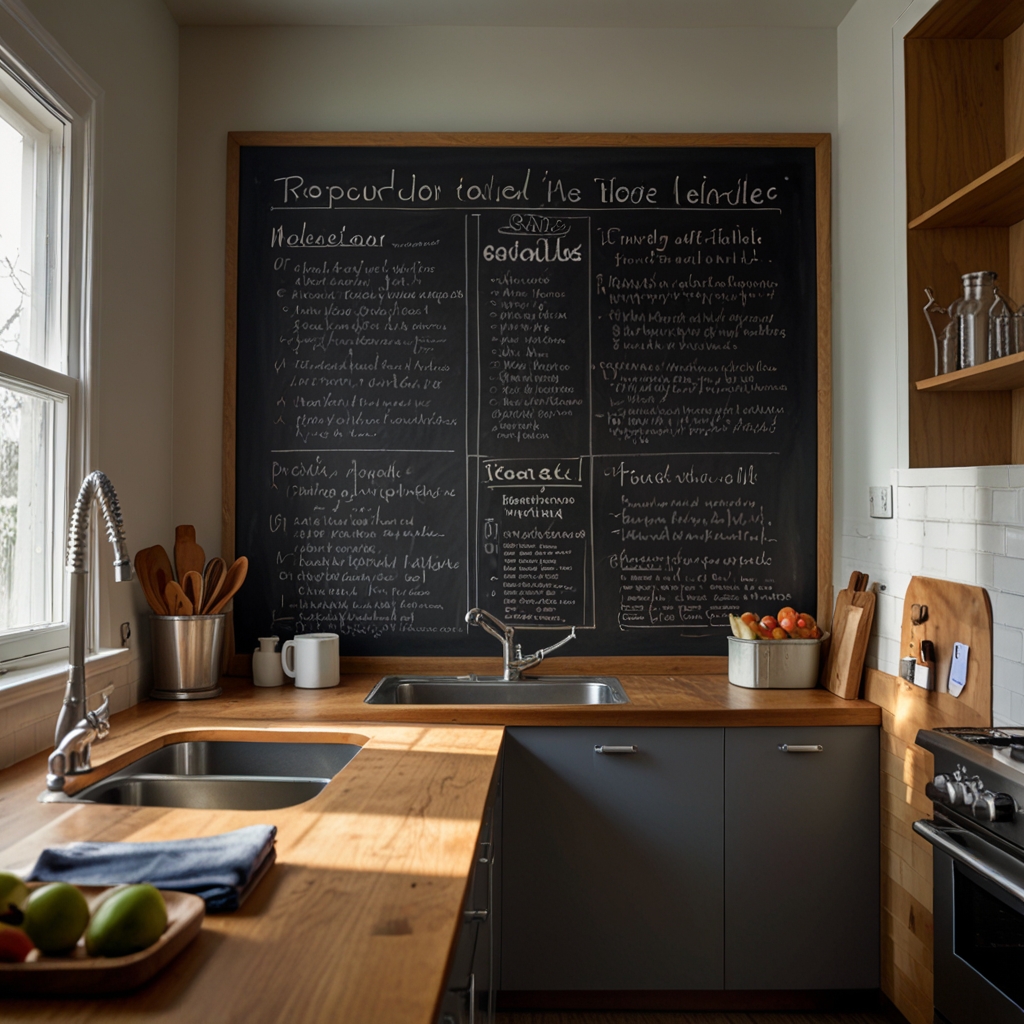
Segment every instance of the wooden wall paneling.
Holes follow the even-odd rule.
[[[916,388],[915,383],[934,374],[934,345],[929,325],[922,311],[927,300],[924,289],[930,287],[940,303],[945,305],[962,292],[961,275],[969,270],[994,270],[1003,282],[1009,275],[1008,232],[1006,228],[960,228],[908,231],[908,339],[910,466],[915,467],[1005,464],[1010,460],[1009,393],[921,393]]]
[[[942,0],[923,17],[908,34],[908,38],[1004,38],[1024,22],[1024,0]]]
[[[1024,388],[1018,388],[1011,392],[1011,462],[1017,464],[1024,463]]]
[[[825,630],[830,629],[833,603],[832,565],[833,543],[832,401],[831,274],[831,137],[826,135],[815,146],[816,170],[816,232],[818,269],[817,278],[817,335],[818,382],[817,403],[818,456],[816,468],[818,476],[817,531],[817,601],[816,618]]]
[[[1003,39],[1004,113],[1005,154],[1009,156],[1024,150],[1024,25]]]
[[[897,677],[870,668],[865,675],[865,698],[882,707],[882,740],[880,747],[882,966],[882,989],[912,1024],[931,1024],[933,1015],[933,983],[932,848],[912,830],[913,821],[931,816],[933,808],[923,789],[934,773],[932,754],[915,744],[918,729],[960,725],[982,726],[991,724],[992,625],[989,598],[984,589],[914,576],[906,593],[900,655],[916,652],[922,639],[931,639],[937,647],[937,689],[927,692]],[[971,644],[967,686],[959,700],[949,695],[946,685],[952,643],[957,640]],[[928,604],[928,621],[915,627],[911,621],[911,605]]]
[[[907,205],[908,220],[912,220],[1003,161],[1006,156],[1002,64],[1003,47],[1001,40],[906,39],[905,46]]]

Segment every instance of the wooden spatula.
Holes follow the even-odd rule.
[[[240,556],[227,571],[219,594],[216,600],[208,610],[207,614],[218,614],[231,599],[243,583],[248,569],[248,561],[246,556]]]
[[[135,573],[144,591],[148,603],[155,614],[160,615],[167,615],[167,610],[162,593],[154,587],[151,574],[151,559],[152,547],[137,551],[135,559]]]
[[[181,584],[181,588],[187,598],[191,602],[194,614],[199,614],[203,603],[203,579],[199,572],[190,569],[185,575]]]
[[[206,561],[204,551],[196,542],[196,535],[194,526],[188,525],[179,525],[176,529],[174,551],[178,582],[183,583],[185,574],[191,571],[196,571],[202,577]]]
[[[189,616],[193,614],[193,608],[192,603],[176,581],[172,580],[167,583],[165,591],[165,598],[171,615],[180,616]]]
[[[218,556],[214,556],[208,563],[204,571],[203,584],[203,613],[207,614],[209,609],[216,600],[222,587],[226,574],[226,566],[224,560]]]

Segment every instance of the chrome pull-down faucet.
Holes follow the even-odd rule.
[[[547,654],[576,638],[575,627],[571,627],[571,633],[550,646],[523,658],[520,645],[514,643],[514,627],[505,624],[484,609],[472,608],[466,614],[465,619],[467,623],[479,626],[502,643],[503,653],[503,681],[519,681],[522,677],[522,672],[539,664]]]
[[[108,477],[100,471],[93,471],[84,479],[70,517],[67,550],[67,568],[70,578],[69,639],[69,664],[66,690],[56,727],[54,743],[58,751],[67,736],[73,731],[88,725],[90,716],[101,715],[103,707],[87,716],[85,674],[85,635],[88,618],[88,553],[87,548],[92,502],[97,501],[105,523],[107,535],[115,551],[114,569],[116,582],[129,582],[132,578],[132,569],[124,534],[121,512],[117,495]],[[109,726],[100,731],[98,721],[94,725],[97,734],[69,761],[68,774],[89,771],[89,746],[94,738],[103,738]]]

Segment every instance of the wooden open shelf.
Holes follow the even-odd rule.
[[[943,304],[963,294],[962,274],[980,271],[996,272],[1000,291],[1018,304],[1024,303],[1024,0],[940,0],[904,38],[906,110],[908,361],[909,462],[912,467],[980,466],[1024,462],[1024,356],[1010,357],[934,378],[934,347],[929,323],[922,312],[928,287]]]
[[[1008,226],[1024,219],[1024,150],[1013,155],[910,222],[908,226],[910,230],[955,227],[990,226]]]
[[[916,386],[919,391],[949,392],[954,391],[1011,391],[1024,387],[1024,353],[1018,353],[968,368],[916,381]]]

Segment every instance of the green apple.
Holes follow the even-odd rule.
[[[46,885],[31,892],[24,909],[25,918],[22,927],[37,948],[46,955],[59,955],[72,950],[85,930],[89,920],[89,908],[84,896],[79,889],[67,883],[58,882]]]
[[[20,877],[8,872],[0,872],[0,921],[4,920],[4,915],[9,915],[13,918],[7,923],[20,924],[20,913],[29,896],[29,890]]]
[[[127,886],[114,893],[96,908],[85,934],[86,949],[90,956],[116,957],[127,955],[147,948],[158,940],[167,926],[167,914],[165,902],[160,892],[151,885],[140,884]]]

